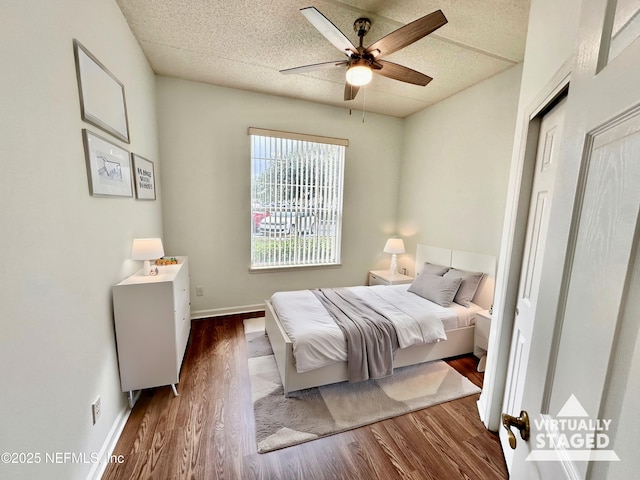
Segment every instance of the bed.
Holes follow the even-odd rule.
[[[445,334],[446,339],[438,340],[438,333],[426,343],[417,343],[398,349],[393,357],[393,368],[411,365],[471,353],[474,346],[474,312],[489,309],[493,298],[495,267],[495,258],[487,255],[423,245],[418,245],[416,252],[416,272],[422,272],[425,263],[444,266],[469,272],[484,272],[482,278],[468,308],[460,308],[452,303],[454,313],[440,314],[444,320],[447,314]],[[349,371],[346,359],[338,358],[321,360],[319,368],[309,364],[299,368],[294,353],[294,342],[291,337],[297,338],[293,333],[287,334],[293,312],[283,310],[283,293],[285,298],[292,295],[292,303],[306,301],[304,295],[312,295],[308,290],[298,292],[279,292],[265,302],[265,329],[272,347],[284,389],[284,393],[288,396],[293,391],[349,380]],[[410,285],[391,286],[353,287],[357,289],[371,289],[373,294],[393,297],[395,294],[413,297],[419,296],[400,292],[408,289]],[[323,305],[310,300],[303,314],[299,314],[299,321],[306,325],[314,311],[318,314]],[[409,298],[410,303],[421,302],[432,303],[421,298],[417,299]],[[367,293],[362,290],[355,290],[358,294]],[[435,306],[436,312],[442,312],[439,307]],[[284,323],[280,317],[287,318]]]

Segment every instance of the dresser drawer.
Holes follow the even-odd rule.
[[[189,297],[184,296],[181,297],[177,306],[175,310],[175,331],[178,335],[182,330],[185,324],[190,318],[190,312]]]
[[[483,338],[488,339],[491,325],[491,319],[481,314],[476,314],[476,335]]]
[[[180,367],[182,363],[189,337],[190,331],[190,317],[188,312],[183,323],[181,331],[177,333],[176,337],[177,361],[177,371],[180,372]]]
[[[368,276],[368,283],[370,286],[377,285],[390,285],[409,284],[413,282],[414,278],[403,274],[397,273],[391,273],[387,270],[370,270]]]
[[[369,274],[369,282],[368,282],[370,286],[377,285],[387,285],[390,283],[381,277],[371,272]]]
[[[485,351],[488,350],[488,338],[476,335],[478,334],[476,332],[475,342],[475,346],[485,350]]]
[[[189,277],[188,270],[185,265],[183,267],[175,278],[173,284],[175,306],[179,305],[182,297],[188,297],[189,291]]]

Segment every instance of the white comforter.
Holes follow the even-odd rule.
[[[319,368],[334,362],[347,360],[347,346],[343,333],[330,315],[310,290],[279,292],[273,295],[271,300],[281,322],[292,342],[297,371],[301,373]],[[349,288],[355,293],[392,321],[396,327],[400,348],[405,348],[415,344],[430,343],[447,339],[443,322],[457,324],[459,315],[455,308],[445,308],[407,291],[408,285],[386,286],[379,285],[370,287],[358,286]]]

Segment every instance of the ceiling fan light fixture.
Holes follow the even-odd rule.
[[[363,64],[355,64],[348,68],[346,75],[346,81],[350,84],[354,86],[362,86],[367,85],[371,81],[373,74],[371,69],[369,65]]]

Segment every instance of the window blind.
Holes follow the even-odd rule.
[[[347,140],[250,128],[251,141],[251,270],[330,265],[340,264],[340,255],[345,149],[348,144]]]

